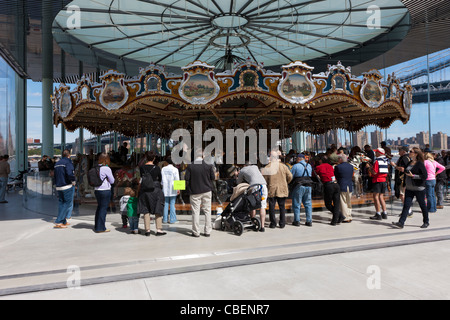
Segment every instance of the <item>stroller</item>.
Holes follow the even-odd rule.
[[[256,209],[261,209],[262,191],[262,185],[256,185],[240,184],[235,188],[239,191],[231,197],[229,205],[226,207],[221,216],[221,231],[232,230],[234,234],[240,236],[246,228],[250,228],[255,231],[259,231],[262,225],[260,219],[256,217],[252,218],[250,216],[250,212]]]

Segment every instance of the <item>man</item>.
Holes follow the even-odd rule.
[[[405,182],[404,183],[405,179],[404,171],[397,170],[396,169],[394,178],[395,184],[394,186],[395,192],[396,197],[399,198],[404,204],[405,187],[406,189]],[[408,152],[408,147],[402,146],[399,150],[399,156],[400,156],[397,162],[397,163],[390,162],[393,167],[401,167],[405,169],[406,169],[411,161],[411,159]]]
[[[352,205],[351,198],[353,190],[353,178],[355,170],[351,164],[347,162],[347,156],[344,154],[338,154],[338,164],[335,168],[334,171],[337,182],[340,188],[340,205],[341,211],[345,219],[342,221],[349,223],[352,221]]]
[[[38,163],[38,168],[40,173],[52,170],[54,166],[53,163],[50,158],[46,155],[44,155],[40,161]]]
[[[387,188],[386,181],[387,176],[389,172],[388,166],[389,162],[385,155],[385,151],[382,147],[375,150],[375,154],[376,158],[374,160],[373,166],[369,168],[372,175],[372,186],[373,196],[376,213],[373,217],[369,218],[373,220],[378,220],[387,219],[386,204],[384,198],[384,194]]]
[[[213,166],[207,164],[203,159],[203,154],[201,148],[195,151],[195,161],[187,167],[185,175],[188,190],[190,193],[190,202],[192,214],[192,237],[200,237],[200,208],[204,212],[205,216],[204,236],[209,237],[212,229],[211,216],[211,204],[213,185],[212,181],[215,179],[215,174]]]
[[[340,188],[336,181],[334,170],[333,166],[330,165],[325,157],[321,157],[319,160],[320,165],[316,166],[316,172],[319,176],[324,186],[324,200],[326,208],[333,214],[332,219],[330,225],[335,226],[340,223],[345,219],[341,212],[340,207]]]
[[[444,171],[437,175],[436,176],[436,184],[435,188],[437,199],[437,204],[436,208],[439,209],[443,209],[444,199],[444,188],[448,177],[447,176],[446,170],[444,170]],[[436,153],[435,156],[435,161],[444,166],[445,166],[445,162],[440,153]]]
[[[386,182],[387,184],[387,188],[388,192],[391,192],[392,173],[392,167],[389,162],[392,158],[392,155],[391,150],[387,145],[386,141],[382,141],[380,145],[385,151],[385,155],[388,160],[388,173]]]
[[[10,166],[8,162],[9,158],[9,155],[5,155],[2,157],[0,157],[0,204],[5,204],[9,202],[5,199],[8,180],[9,174],[11,173],[10,168]]]
[[[245,166],[240,170],[237,181],[237,185],[244,182],[249,184],[250,186],[255,185],[262,185],[262,198],[260,212],[261,225],[260,232],[265,232],[265,225],[267,202],[268,194],[267,183],[264,177],[259,169],[256,165],[252,165],[247,162]],[[256,209],[249,214],[252,218],[256,216]]]
[[[62,159],[55,164],[54,170],[54,174],[56,189],[59,198],[58,215],[55,221],[55,228],[61,229],[66,228],[69,224],[67,221],[71,216],[73,208],[73,200],[75,187],[75,182],[74,167],[70,158],[70,151],[65,150],[62,155]]]
[[[280,215],[279,224],[279,228],[284,228],[286,223],[285,216],[285,205],[286,199],[289,195],[289,189],[288,185],[292,179],[292,175],[288,167],[281,162],[276,151],[272,151],[270,157],[270,162],[263,170],[263,174],[267,184],[268,190],[269,210],[270,228],[276,228],[275,207],[278,202]]]
[[[291,171],[293,178],[294,184],[294,188],[292,192],[292,204],[294,215],[293,226],[300,226],[300,213],[301,205],[302,203],[305,209],[306,221],[305,225],[311,227],[312,225],[312,185],[313,183],[311,179],[312,175],[312,166],[308,163],[306,163],[304,154],[298,154],[297,159],[297,163],[292,167]]]
[[[124,163],[127,161],[127,157],[129,150],[128,151],[128,146],[127,142],[123,142],[123,145],[119,147],[119,156],[123,164]]]
[[[363,188],[365,192],[371,192],[373,187],[371,178],[368,171],[368,167],[364,166],[363,166],[362,170],[363,176]],[[373,150],[372,150],[370,145],[365,145],[364,147],[364,151],[366,155],[370,160],[372,164],[374,163],[375,155]]]

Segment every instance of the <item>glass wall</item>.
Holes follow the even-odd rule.
[[[16,171],[16,117],[15,118],[16,101],[15,96],[16,92],[16,76],[14,71],[0,56],[0,155],[8,154],[10,157],[10,164],[12,173]]]

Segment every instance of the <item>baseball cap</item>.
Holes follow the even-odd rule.
[[[299,153],[301,154],[298,154],[297,158],[305,158],[305,155],[303,153]]]

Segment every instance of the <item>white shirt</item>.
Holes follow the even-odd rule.
[[[174,181],[176,180],[180,180],[179,176],[179,172],[177,168],[170,164],[170,165],[164,167],[161,172],[162,178],[162,183],[164,196],[168,197],[173,196],[177,196],[177,191],[173,189]]]

